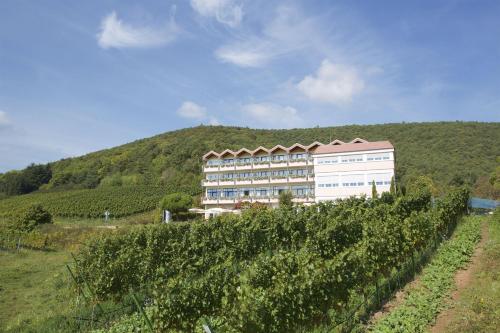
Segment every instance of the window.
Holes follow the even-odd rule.
[[[251,196],[252,192],[252,189],[248,188],[242,188],[239,193],[240,197],[247,197]]]
[[[207,174],[207,179],[210,180],[217,180],[219,177],[219,175],[217,174]]]
[[[375,161],[390,160],[391,156],[391,154],[389,153],[380,153],[376,154],[367,154],[367,161]]]
[[[349,163],[362,162],[363,160],[363,155],[344,155],[346,156],[341,156],[341,162],[344,163]]]
[[[277,171],[273,171],[273,175],[276,176],[285,176],[287,175],[287,171],[285,170],[275,170]]]
[[[306,187],[300,186],[302,187],[292,187],[292,194],[295,196],[303,196],[307,195],[308,191],[308,188]]]
[[[246,164],[251,162],[251,158],[247,157],[249,158],[244,157],[246,158],[239,158],[238,161],[239,164]]]
[[[214,199],[219,197],[219,191],[216,189],[209,189],[208,188],[207,193],[208,198]]]
[[[338,157],[322,157],[317,159],[318,164],[333,164],[338,163]]]
[[[221,178],[224,180],[233,180],[231,179],[235,178],[235,174],[231,173],[225,173],[224,175],[223,173]]]
[[[217,159],[211,159],[213,160],[208,160],[207,162],[207,166],[217,166],[219,165],[221,161]]]
[[[236,197],[237,193],[237,190],[233,188],[226,188],[222,190],[222,197],[227,198],[232,198]]]
[[[223,164],[234,164],[234,159],[224,159],[223,162]]]
[[[364,186],[365,180],[365,175],[363,174],[356,174],[352,175],[343,175],[342,178],[342,186],[345,187],[349,187]]]
[[[305,159],[305,154],[303,153],[294,153],[290,154],[290,159],[292,160],[301,159]]]
[[[252,173],[248,172],[243,172],[245,173],[240,173],[239,176],[240,179],[247,179],[252,177]]]
[[[264,156],[260,156],[254,157],[254,162],[265,162],[269,161],[269,156],[267,155],[262,155]]]
[[[268,194],[268,189],[266,188],[259,188],[255,189],[255,195],[258,196],[267,196]]]
[[[392,177],[392,173],[377,173],[375,174],[367,174],[367,180],[369,185],[371,185],[374,180],[377,186],[387,185],[390,185]]]
[[[285,161],[286,158],[285,155],[273,155],[273,161]]]

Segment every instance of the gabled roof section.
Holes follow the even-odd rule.
[[[323,143],[316,141],[310,144],[310,145],[306,147],[306,150],[309,151],[316,149],[318,147],[323,145]]]
[[[317,147],[312,154],[325,154],[338,153],[355,152],[376,150],[389,149],[394,149],[393,145],[388,141],[382,141],[370,142],[363,140],[365,142],[354,142],[355,140],[351,141],[342,145],[325,145]]]
[[[285,147],[281,145],[277,145],[275,146],[269,150],[269,153],[272,153],[277,150],[281,150],[280,149],[286,152],[288,152],[288,149]]]
[[[348,143],[368,143],[368,141],[360,138],[356,138],[351,141]]]
[[[254,155],[259,152],[263,152],[267,154],[269,153],[269,150],[261,146],[260,146],[257,148],[253,151],[252,150],[252,155]]]
[[[231,150],[227,149],[225,150],[221,153],[220,153],[219,157],[221,157],[221,158],[225,156],[230,155],[234,157],[235,155],[235,153]]]
[[[288,148],[289,153],[290,152],[297,148],[299,148],[305,151],[306,149],[307,148],[303,145],[298,143],[295,143],[295,144]]]
[[[212,150],[212,151],[209,152],[203,156],[203,160],[205,160],[213,156],[213,157],[217,157],[218,159],[219,155],[217,152],[216,152]]]
[[[333,145],[341,145],[346,143],[340,140],[336,139],[328,144]]]
[[[252,151],[249,151],[251,150],[245,148],[241,148],[241,149],[236,152],[235,151],[235,156],[239,156],[243,154],[244,153],[248,153],[246,154],[252,155]]]

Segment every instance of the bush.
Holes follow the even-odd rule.
[[[293,196],[293,195],[291,191],[284,191],[280,193],[279,198],[279,203],[280,207],[292,207],[293,205],[293,200],[292,202]]]
[[[183,193],[173,193],[165,196],[160,202],[159,208],[163,211],[164,210],[169,210],[173,217],[178,217],[182,213],[186,213],[191,206],[193,201],[191,196]]]
[[[45,210],[41,204],[34,204],[29,207],[26,210],[16,221],[15,225],[16,229],[29,232],[33,230],[37,225],[52,223],[52,217],[50,213],[46,210]]]

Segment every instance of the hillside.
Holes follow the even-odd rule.
[[[487,193],[488,180],[496,165],[495,158],[500,155],[500,123],[458,122],[437,122],[435,123],[412,123],[369,125],[353,125],[349,126],[279,130],[268,130],[218,126],[202,126],[169,132],[113,148],[92,153],[79,157],[60,160],[49,164],[51,175],[49,183],[41,186],[41,190],[90,188],[109,186],[138,185],[147,184],[174,187],[182,191],[194,194],[200,193],[201,165],[201,156],[209,150],[221,151],[227,148],[236,149],[243,147],[254,148],[259,146],[290,145],[296,142],[308,144],[316,140],[327,144],[331,139],[350,140],[358,136],[370,141],[379,140],[390,140],[396,148],[396,170],[399,180],[405,183],[416,175],[424,174],[430,176],[440,190],[451,184],[468,183]],[[20,172],[11,172],[0,176],[0,192],[6,192],[6,184]]]

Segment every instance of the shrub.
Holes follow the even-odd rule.
[[[15,225],[16,229],[29,232],[33,230],[37,225],[52,223],[52,217],[50,213],[46,210],[45,210],[41,204],[34,204],[29,207],[20,215],[16,221]]]
[[[164,210],[168,210],[175,218],[181,213],[186,213],[191,206],[193,201],[191,196],[186,194],[180,193],[173,193],[165,196],[160,202],[159,208],[163,211]]]
[[[291,191],[283,191],[279,196],[279,205],[282,207],[292,207],[293,205],[293,200],[292,202],[293,196],[293,195]]]

